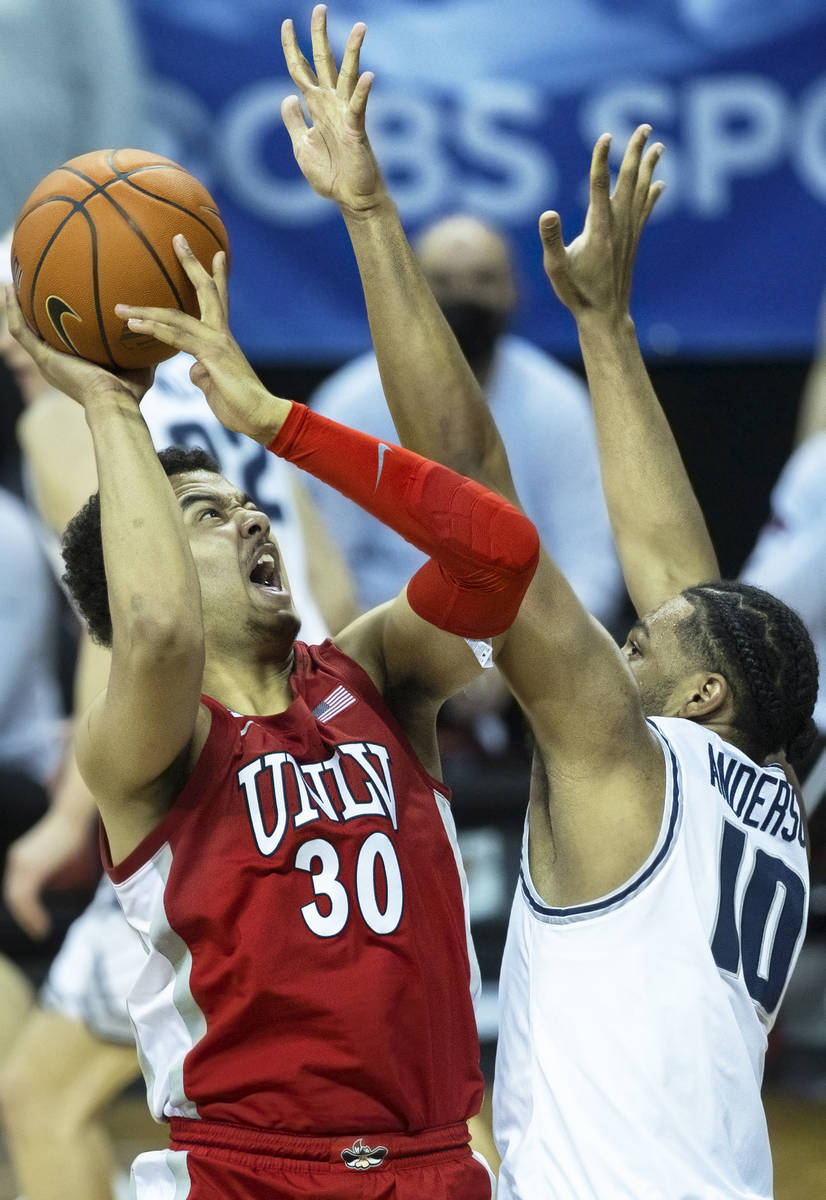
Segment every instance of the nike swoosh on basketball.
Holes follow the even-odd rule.
[[[385,452],[392,451],[392,447],[380,442],[378,446],[378,470],[374,490],[377,490],[382,472]]]
[[[45,305],[47,314],[52,325],[59,338],[63,341],[67,348],[77,355],[79,353],[66,330],[63,323],[66,316],[71,316],[78,320],[82,318],[62,299],[55,295],[50,295],[46,300]]]

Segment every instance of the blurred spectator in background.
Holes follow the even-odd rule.
[[[141,99],[144,78],[142,58],[135,30],[132,3],[121,0],[1,0],[0,13],[0,231],[11,226],[30,192],[44,176],[75,155],[107,146],[142,146],[149,135],[144,120],[146,106]],[[20,401],[5,371],[0,370],[0,484],[19,492],[21,486],[13,432]],[[8,273],[8,255],[4,250],[3,277]]]
[[[0,5],[0,161],[4,166],[0,182],[0,230],[12,224],[23,202],[42,177],[73,156],[108,146],[141,146],[145,135],[140,97],[142,66],[129,4],[122,0],[5,0]]]
[[[817,650],[821,671],[819,697],[813,716],[820,735],[802,771],[803,781],[826,746],[826,298],[825,294],[820,308],[818,344],[803,387],[795,435],[796,447],[781,471],[770,496],[770,515],[741,571],[741,578],[773,593],[798,612],[806,624]],[[807,788],[806,802],[811,811],[826,790],[826,777],[817,796]]]
[[[49,802],[49,789],[58,769],[63,749],[62,706],[58,679],[56,629],[58,598],[31,517],[17,497],[0,488],[0,861],[4,862],[9,846],[45,813]],[[4,903],[0,909],[0,1060],[13,1042],[31,998],[31,989],[41,981],[49,958],[37,941],[27,936],[17,925]]]
[[[824,293],[820,306],[815,354],[805,382],[798,411],[795,433],[795,444],[800,445],[809,438],[826,430],[826,293]]]
[[[505,331],[518,299],[509,249],[500,233],[471,215],[457,214],[439,220],[423,231],[414,246],[430,285],[485,394],[508,453],[520,499],[545,544],[566,573],[583,604],[605,624],[614,625],[621,594],[621,579],[601,489],[594,431],[587,391],[580,377],[528,342]],[[379,522],[316,480],[308,481],[310,491],[342,549],[357,583],[359,608],[365,610],[392,597],[424,560],[420,553]],[[383,395],[376,359],[371,351],[351,361],[322,383],[310,398],[310,406],[326,416],[390,442],[398,441]]]
[[[770,496],[770,515],[742,569],[740,577],[773,593],[802,615],[814,643],[820,664],[819,695],[813,715],[819,736],[799,771],[808,818],[812,886],[806,937],[796,971],[792,977],[781,1020],[783,1051],[777,1065],[787,1085],[825,1100],[826,1096],[826,297],[821,307],[819,343],[804,385],[797,427],[797,446],[783,468]]]
[[[808,437],[793,453],[784,467],[771,494],[770,519],[761,532],[741,572],[741,578],[776,595],[801,615],[815,644],[821,666],[820,690],[814,716],[820,736],[820,748],[826,743],[826,680],[823,669],[826,659],[826,429]],[[820,370],[819,363],[812,370]]]

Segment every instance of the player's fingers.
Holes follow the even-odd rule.
[[[228,265],[227,254],[223,251],[219,251],[214,255],[212,266],[212,276],[221,304],[225,319],[228,315],[229,310],[228,291]]]
[[[281,42],[287,68],[292,80],[303,92],[316,85],[317,81],[314,73],[299,47],[292,20],[288,18],[281,25]]]
[[[299,141],[308,130],[308,126],[298,97],[294,94],[286,97],[283,101],[281,107],[281,115],[294,149]]]
[[[128,326],[131,331],[151,336],[164,343],[193,356],[203,351],[204,340],[200,332],[200,324],[198,323],[199,332],[195,333],[190,329],[179,325],[149,317],[126,316],[121,310],[123,306],[115,306],[119,316],[125,317]]]
[[[212,276],[194,254],[183,234],[178,234],[173,237],[173,245],[176,255],[188,278],[195,289],[198,301],[201,320],[213,327],[220,325],[226,316],[215,281]]]
[[[115,305],[115,313],[128,324],[128,328],[134,332],[152,336],[156,339],[194,356],[205,347],[205,326],[201,321],[176,310],[156,308],[143,308],[124,305]]]
[[[665,181],[659,180],[652,184],[645,202],[641,216],[639,226],[640,231],[644,227],[655,205],[667,187]]]
[[[312,9],[311,22],[311,40],[315,70],[319,84],[326,87],[335,88],[338,80],[338,69],[329,44],[326,22],[327,10],[325,5],[317,5]]]
[[[374,78],[373,72],[365,72],[359,79],[353,92],[349,105],[350,112],[361,121],[363,121],[369,95]]]
[[[342,60],[337,89],[339,95],[347,99],[351,97],[359,80],[360,64],[360,51],[366,32],[366,26],[362,21],[353,26],[348,38]]]
[[[648,148],[642,160],[639,170],[634,198],[634,214],[641,214],[649,196],[654,171],[664,150],[663,144],[658,142]]]
[[[545,271],[551,275],[565,267],[566,263],[566,256],[559,214],[554,211],[545,211],[539,217],[539,232],[543,247],[543,258]]]
[[[618,176],[614,196],[615,200],[621,203],[629,204],[634,196],[640,169],[640,164],[644,148],[651,131],[651,126],[646,123],[637,127],[629,139],[623,157]]]
[[[599,228],[607,225],[610,214],[610,173],[608,165],[608,158],[611,142],[611,134],[603,134],[598,139],[593,149],[589,182],[589,206],[587,216],[588,223]]]

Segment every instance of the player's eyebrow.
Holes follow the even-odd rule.
[[[644,620],[639,620],[631,628],[628,635],[629,637],[642,635],[646,640],[650,640],[649,628],[647,624]]]
[[[223,506],[226,502],[225,498],[220,494],[213,492],[188,492],[181,496],[179,500],[182,511],[186,511],[189,507],[200,502],[205,502]]]
[[[247,493],[236,492],[229,496],[223,493],[217,492],[199,491],[201,492],[188,492],[180,497],[181,510],[185,511],[191,506],[200,502],[205,502],[225,507],[229,504],[236,503],[241,507],[245,507],[251,504],[256,504],[254,498]]]

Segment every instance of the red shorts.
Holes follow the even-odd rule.
[[[494,1178],[485,1164],[471,1152],[465,1123],[410,1135],[394,1134],[319,1138],[273,1133],[243,1127],[184,1119],[172,1119],[170,1149],[140,1155],[132,1166],[132,1195],[139,1200],[299,1200],[461,1200],[492,1200]]]

